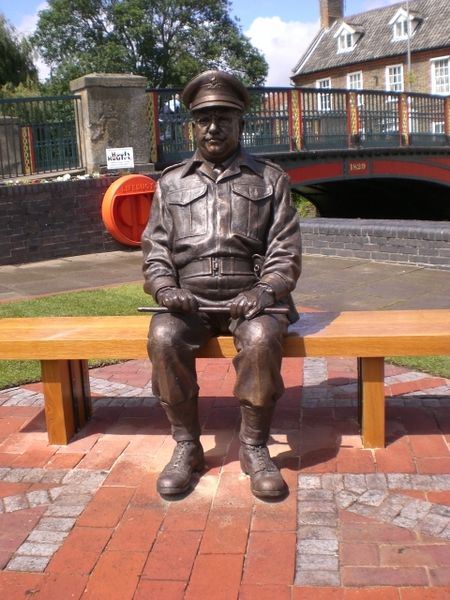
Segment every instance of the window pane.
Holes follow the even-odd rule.
[[[442,121],[438,122],[433,122],[432,125],[432,132],[435,134],[444,134],[445,132],[445,123]]]
[[[387,72],[387,91],[403,91],[403,69],[402,65],[395,65],[397,66],[388,67]]]
[[[338,38],[338,49],[339,51],[343,51],[348,50],[352,48],[354,44],[354,40],[353,35],[352,33],[342,33]]]
[[[360,72],[356,73],[349,74],[348,83],[348,88],[351,89],[362,89],[362,75]]]
[[[409,27],[407,19],[402,19],[397,21],[394,25],[393,29],[394,39],[406,39],[408,36],[408,31],[409,29],[411,33],[411,22],[409,22]]]
[[[332,107],[331,104],[331,94],[318,94],[318,110],[323,111],[330,111]],[[316,81],[316,88],[326,89],[331,88],[331,79],[324,79]]]
[[[446,93],[450,92],[449,64],[449,59],[442,59],[440,60],[433,61],[434,89],[435,93]]]

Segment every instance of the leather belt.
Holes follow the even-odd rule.
[[[245,275],[243,276],[255,275],[255,269],[252,261],[248,259],[232,257],[204,257],[206,258],[196,260],[177,270],[181,279],[185,278],[210,275],[214,276],[225,275]]]

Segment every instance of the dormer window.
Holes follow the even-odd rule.
[[[394,23],[393,30],[393,38],[396,40],[402,40],[407,39],[409,32],[408,23],[407,19],[402,19]]]
[[[339,36],[338,41],[338,51],[340,52],[344,52],[348,50],[351,50],[354,46],[354,38],[353,34],[349,33],[344,33]]]
[[[337,39],[337,52],[339,53],[352,51],[361,35],[361,32],[353,27],[346,23],[342,23],[335,34],[334,33],[334,38]]]
[[[400,8],[389,22],[393,29],[393,34],[392,41],[403,41],[414,35],[416,29],[421,19],[416,13],[409,12],[403,8]]]

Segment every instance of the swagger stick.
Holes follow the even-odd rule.
[[[198,309],[199,311],[209,313],[213,313],[228,314],[230,311],[229,307],[225,306],[199,306]],[[263,309],[260,314],[288,314],[290,308],[284,307],[268,307]],[[159,306],[153,307],[145,307],[139,307],[136,309],[140,312],[144,312],[165,313],[171,312],[168,308]]]

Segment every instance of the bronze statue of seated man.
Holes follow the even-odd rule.
[[[190,159],[166,169],[158,182],[149,222],[142,237],[144,261],[145,290],[170,312],[155,315],[151,322],[148,345],[153,367],[153,389],[169,419],[176,445],[172,458],[159,477],[157,487],[162,496],[179,495],[189,490],[194,472],[203,470],[204,460],[197,404],[198,390],[195,362],[198,349],[214,336],[231,332],[238,352],[233,362],[236,372],[235,394],[240,403],[242,420],[240,430],[240,461],[243,471],[250,476],[252,493],[262,499],[280,498],[287,493],[287,487],[267,448],[271,422],[276,403],[284,389],[280,372],[282,356],[282,341],[289,324],[298,318],[290,294],[295,286],[301,270],[301,245],[298,219],[291,201],[288,177],[279,167],[267,160],[246,153],[239,144],[244,124],[243,115],[250,101],[248,92],[241,82],[231,75],[221,71],[205,71],[190,81],[182,92],[182,100],[192,113],[196,151]],[[207,313],[200,309],[205,306],[228,307],[228,314]],[[266,314],[265,308],[275,306],[287,306],[288,314]]]

